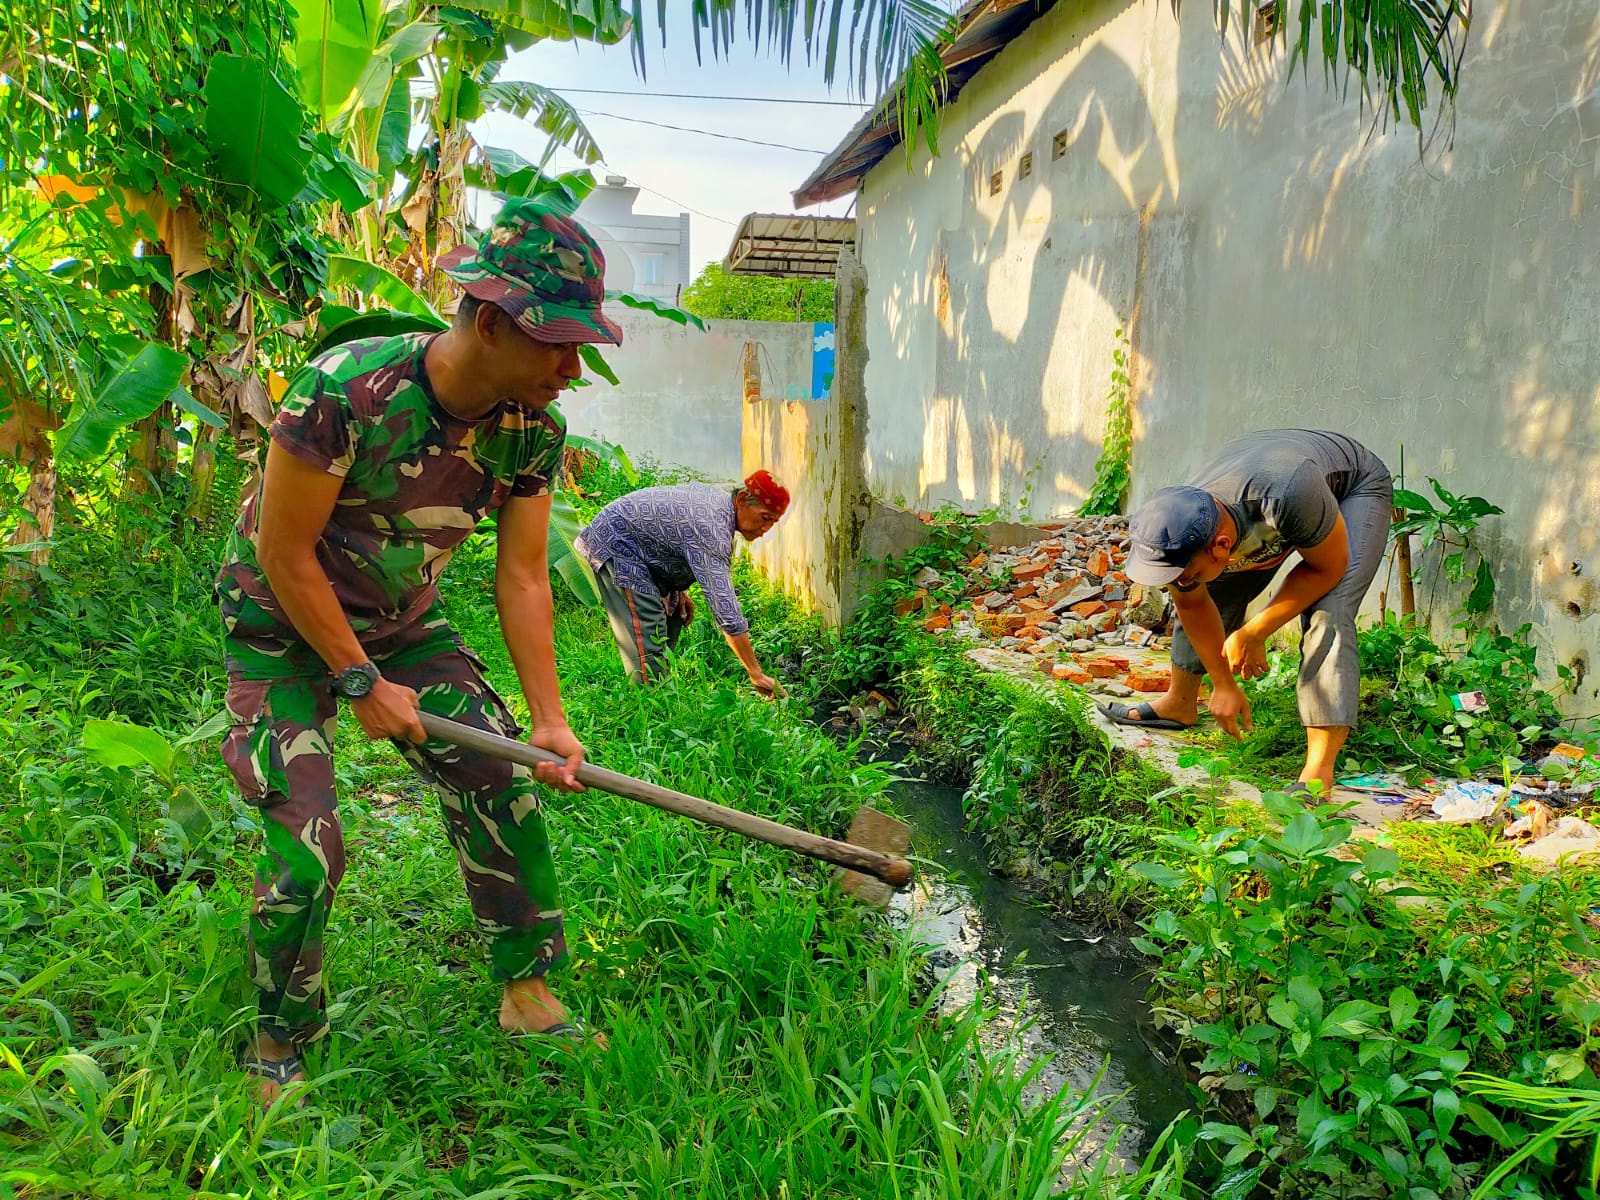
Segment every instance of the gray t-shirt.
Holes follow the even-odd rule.
[[[1238,545],[1224,573],[1277,568],[1292,550],[1318,545],[1330,535],[1339,515],[1339,502],[1369,478],[1389,476],[1388,468],[1371,451],[1347,436],[1333,432],[1299,429],[1259,430],[1227,444],[1189,482],[1217,497],[1230,511],[1238,527]]]

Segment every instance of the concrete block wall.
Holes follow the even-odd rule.
[[[611,305],[609,310],[624,330],[624,345],[603,350],[621,386],[591,377],[590,385],[565,394],[560,404],[572,433],[618,442],[632,455],[688,468],[718,483],[743,479],[741,452],[746,357],[757,363],[762,395],[808,394],[812,369],[812,327],[810,323],[711,321],[707,331],[681,326],[647,313]]]

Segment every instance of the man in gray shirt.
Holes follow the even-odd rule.
[[[1198,693],[1203,676],[1212,677],[1210,712],[1235,739],[1252,727],[1250,706],[1235,676],[1250,678],[1266,673],[1265,640],[1294,617],[1300,617],[1302,632],[1298,701],[1308,740],[1307,760],[1293,791],[1320,783],[1323,795],[1331,792],[1336,761],[1354,723],[1359,703],[1359,666],[1354,618],[1385,553],[1392,514],[1392,484],[1389,470],[1376,455],[1349,437],[1333,432],[1290,429],[1253,432],[1227,445],[1186,486],[1163,488],[1130,517],[1131,550],[1124,570],[1134,582],[1170,588],[1180,627],[1173,638],[1171,683],[1166,693],[1150,703],[1102,705],[1105,716],[1121,724],[1186,729],[1198,719]],[[1264,590],[1292,551],[1300,558],[1264,609],[1246,621],[1247,606]]]

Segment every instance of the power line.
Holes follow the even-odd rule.
[[[738,222],[704,212],[648,186],[641,183],[631,176],[627,176],[629,184],[654,195],[684,210],[706,219],[733,227],[737,227]],[[613,167],[602,158],[601,162],[608,167]]]
[[[660,93],[644,91],[572,87],[556,87],[552,89],[561,93],[574,93],[695,100],[732,101],[751,103],[767,103],[849,107],[857,109],[871,107],[869,102],[749,96],[674,93]]]
[[[698,134],[715,138],[815,155],[824,155],[830,151],[795,146],[715,132],[707,130],[664,123],[641,118],[590,110],[574,110],[583,116],[608,118],[681,132]]]

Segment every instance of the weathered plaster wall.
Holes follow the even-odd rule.
[[[754,345],[762,392],[769,395],[809,394],[812,370],[812,324],[747,321],[711,321],[707,332],[613,305],[610,310],[626,333],[622,348],[605,348],[606,357],[621,383],[616,387],[590,375],[592,385],[567,393],[560,404],[572,432],[620,443],[633,455],[689,468],[717,482],[741,479],[741,429],[747,347]]]
[[[770,577],[812,611],[835,623],[848,618],[856,599],[856,565],[860,556],[861,530],[867,519],[861,420],[862,374],[865,358],[865,279],[852,254],[844,251],[836,278],[836,319],[838,355],[831,397],[825,400],[764,399],[744,405],[743,472],[766,467],[791,490],[791,507],[770,533],[751,545],[751,557]]]
[[[1397,466],[1404,446],[1408,484],[1436,474],[1453,490],[1487,495],[1508,511],[1487,529],[1501,581],[1501,622],[1533,621],[1553,663],[1593,652],[1600,606],[1600,477],[1591,468],[1600,430],[1600,214],[1590,210],[1600,135],[1600,8],[1591,0],[1498,0],[1477,4],[1453,146],[1420,160],[1412,134],[1368,135],[1355,103],[1323,88],[1319,69],[1289,81],[1281,47],[1251,47],[1237,29],[1220,45],[1208,5],[1186,4],[1177,20],[1166,3],[1096,0],[1058,7],[984,69],[948,111],[941,158],[889,156],[866,180],[859,205],[861,254],[870,280],[867,481],[874,492],[922,507],[1016,503],[1032,480],[1030,513],[1039,518],[1074,507],[1094,476],[1116,328],[1130,330],[1136,395],[1135,501],[1190,471],[1216,446],[1242,428],[1295,424],[1346,429]],[[1020,178],[1021,156],[1032,152],[1032,175]]]

